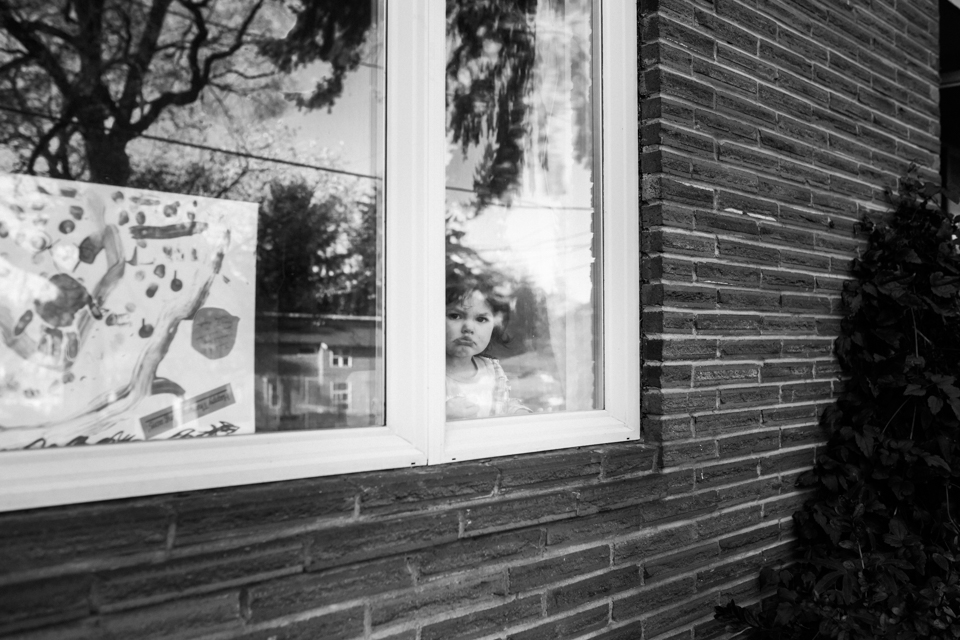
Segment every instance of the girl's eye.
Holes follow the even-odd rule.
[[[460,314],[456,312],[448,312],[447,314],[447,318],[452,320],[456,320],[460,319]]]
[[[478,316],[475,320],[479,323],[485,323],[489,321],[489,318],[488,318],[484,316]]]

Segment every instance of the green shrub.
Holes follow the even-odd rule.
[[[748,629],[752,637],[787,639],[960,638],[960,576],[958,572],[960,497],[958,443],[960,424],[960,257],[958,221],[935,204],[936,187],[922,184],[912,175],[902,180],[891,218],[862,224],[870,239],[866,252],[853,263],[853,278],[843,292],[845,315],[835,351],[848,379],[839,400],[824,412],[821,422],[830,437],[813,470],[801,476],[800,484],[814,489],[812,499],[794,515],[799,560],[782,569],[765,569],[760,578],[776,590],[760,607],[742,608],[732,602],[717,609],[717,618]]]

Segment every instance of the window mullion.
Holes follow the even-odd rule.
[[[444,242],[444,66],[445,36],[445,5],[431,0],[390,0],[387,18],[386,242],[385,265],[387,406],[387,426],[423,452],[440,444],[431,440],[431,433],[443,436],[443,383],[444,379],[442,298]]]

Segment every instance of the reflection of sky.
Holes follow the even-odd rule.
[[[318,147],[332,151],[340,158],[339,167],[354,172],[372,175],[377,173],[376,123],[377,113],[379,69],[368,66],[362,66],[345,77],[343,93],[330,110],[322,109],[307,111],[290,108],[280,119],[296,130],[295,150],[306,154],[312,149]],[[295,74],[291,81],[291,85],[302,91],[310,91],[317,77],[323,77],[325,64],[319,64]]]

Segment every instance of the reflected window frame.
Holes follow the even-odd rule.
[[[592,0],[598,16],[594,68],[602,135],[601,162],[595,175],[602,188],[602,342],[603,410],[496,418],[447,424],[444,405],[444,303],[445,69],[437,61],[446,59],[445,5],[434,0],[391,0],[385,12],[386,37],[384,199],[385,368],[385,426],[282,433],[260,433],[247,437],[158,442],[35,451],[0,452],[0,511],[406,467],[640,439],[640,252],[636,4]]]

